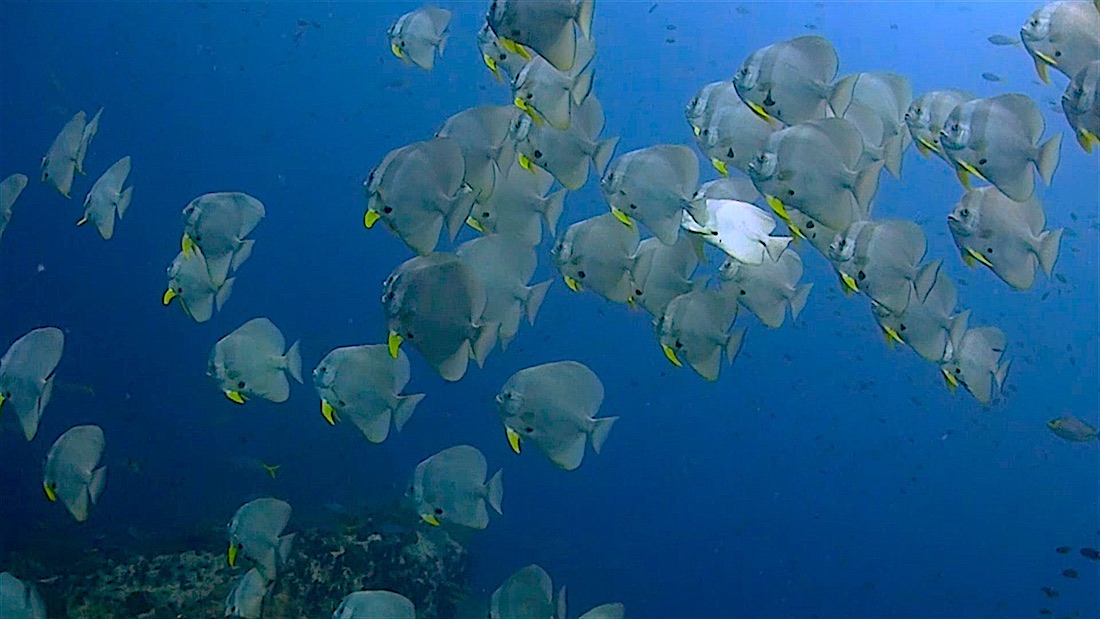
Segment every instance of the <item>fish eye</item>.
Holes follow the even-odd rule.
[[[1062,54],[1060,50],[1056,50],[1054,54],[1055,57],[1060,57]]]
[[[393,213],[391,212],[393,211],[392,207],[387,206],[383,208],[383,212],[387,214]]]
[[[813,221],[807,221],[806,226],[804,226],[808,229],[812,229],[815,228],[815,225]]]
[[[437,515],[441,515],[443,514],[443,510],[440,508],[436,508],[433,512]]]
[[[533,428],[531,427],[526,427],[525,430],[525,432],[529,434],[533,432]]]
[[[246,383],[243,381],[238,381],[237,386],[240,389],[244,388]]]
[[[676,349],[680,349],[682,348],[682,344],[678,339],[674,344]]]
[[[537,159],[542,157],[542,153],[541,150],[536,149],[533,154],[534,154],[535,158]]]
[[[740,295],[745,295],[747,294],[746,290],[742,289],[739,291]]]
[[[969,210],[965,208],[961,210],[960,215],[965,218],[969,216]]]
[[[641,296],[644,294],[642,290],[636,288],[634,292],[636,296]]]
[[[578,271],[578,276],[580,279],[584,279],[586,275],[584,271],[582,270],[583,271]]]
[[[904,323],[900,323],[902,324],[899,324],[899,331],[902,332],[906,331],[907,328],[906,327]]]
[[[857,274],[857,278],[861,281],[865,280],[866,276],[865,272],[861,270]]]
[[[727,158],[732,159],[735,157],[735,154],[731,146],[727,151],[726,156]]]
[[[410,332],[406,334],[406,339],[411,340],[415,339],[414,338],[414,334]]]

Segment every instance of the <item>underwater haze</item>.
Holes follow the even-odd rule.
[[[408,345],[412,379],[403,392],[427,394],[407,424],[381,444],[368,443],[349,423],[326,424],[308,374],[333,347],[386,343],[388,325],[379,301],[386,276],[414,253],[383,227],[363,228],[364,181],[389,151],[433,136],[447,118],[474,105],[510,105],[511,91],[487,70],[476,42],[488,2],[439,2],[453,13],[447,47],[430,72],[404,64],[391,54],[386,29],[418,2],[229,3],[0,2],[0,178],[19,172],[31,177],[0,243],[0,349],[37,327],[58,326],[66,346],[36,439],[28,442],[7,410],[0,421],[0,570],[12,569],[3,557],[61,545],[75,557],[106,546],[140,554],[190,531],[214,531],[205,551],[224,552],[224,527],[242,503],[264,495],[293,504],[292,531],[351,511],[385,509],[403,499],[416,463],[452,445],[473,444],[504,477],[503,516],[491,512],[489,527],[460,537],[471,554],[470,607],[480,606],[512,572],[536,562],[568,588],[570,617],[604,602],[623,601],[628,617],[1038,617],[1100,617],[1100,563],[1076,552],[1100,544],[1099,442],[1067,442],[1047,429],[1047,420],[1070,413],[1095,426],[1100,408],[1100,158],[1079,148],[1061,110],[1062,74],[1043,85],[1022,46],[990,44],[990,34],[1017,35],[1038,2],[599,2],[592,25],[598,48],[593,92],[607,114],[603,137],[620,136],[616,155],[664,142],[697,149],[683,109],[702,85],[731,77],[748,54],[761,47],[805,34],[823,35],[837,48],[841,74],[889,70],[909,77],[914,94],[955,87],[986,97],[1016,91],[1036,100],[1050,135],[1062,132],[1061,159],[1051,187],[1038,187],[1050,229],[1066,228],[1053,278],[1039,275],[1030,291],[1013,291],[986,268],[966,268],[946,220],[963,191],[951,167],[908,149],[901,179],[881,176],[874,216],[915,220],[928,238],[928,258],[942,258],[972,323],[1003,329],[1012,365],[1000,399],[985,407],[963,389],[951,395],[937,367],[903,347],[887,347],[864,298],[844,295],[826,258],[800,246],[812,292],[801,315],[771,330],[744,309],[736,323],[748,329],[739,357],[712,383],[664,358],[649,313],[568,289],[549,259],[553,241],[543,236],[533,282],[555,279],[534,324],[456,382],[446,382]],[[599,455],[589,452],[579,470],[561,471],[533,448],[512,453],[493,398],[520,369],[563,359],[580,360],[599,376],[606,392],[598,417],[619,416]],[[195,196],[219,191],[242,191],[263,201],[267,212],[225,307],[202,325],[162,302],[166,268],[180,250],[181,211]],[[300,340],[305,386],[292,381],[289,401],[234,403],[205,375],[211,348],[225,335],[259,315],[272,319],[289,343]],[[56,437],[79,424],[98,424],[106,434],[107,489],[83,524],[42,495],[42,461]],[[39,179],[38,164],[61,127],[78,111],[103,107],[102,119],[69,201]],[[133,202],[109,242],[78,222],[87,189],[114,161],[130,155]],[[557,232],[608,209],[593,172],[584,188],[569,193]],[[719,177],[700,156],[701,181]],[[63,554],[49,568],[65,574]],[[477,237],[467,226],[456,243]],[[279,465],[274,479],[261,465]]]

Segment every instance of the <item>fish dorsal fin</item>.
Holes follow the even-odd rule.
[[[1017,93],[1009,93],[993,97],[989,100],[994,104],[1009,112],[1012,116],[1018,119],[1031,144],[1037,144],[1042,136],[1045,129],[1045,122],[1038,107],[1030,97]]]
[[[431,23],[435,36],[440,37],[447,31],[451,17],[451,11],[437,7],[429,7],[422,8],[423,13]]]
[[[839,65],[839,60],[834,46],[825,38],[817,35],[806,35],[786,41],[784,45],[797,51],[807,59],[811,61],[817,71],[811,76],[825,83],[831,83],[835,78]]]
[[[892,92],[896,101],[897,106],[896,113],[896,118],[901,122],[913,98],[912,90],[912,86],[908,78],[902,75],[891,72],[883,72],[877,74],[882,82],[888,86]]]

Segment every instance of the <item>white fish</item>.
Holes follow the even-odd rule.
[[[999,393],[1007,376],[1011,361],[1002,361],[1007,339],[1002,331],[994,327],[969,328],[960,339],[958,344],[941,364],[940,368],[949,389],[953,394],[959,384],[963,385],[981,404],[989,404]]]
[[[578,39],[592,39],[591,26],[595,0],[552,0],[533,2],[522,0],[492,0],[485,19],[505,48],[520,54],[527,53],[525,47],[543,57],[561,71],[569,71],[574,67],[577,57]]]
[[[180,298],[180,306],[185,313],[197,322],[205,322],[211,318],[216,308],[219,312],[232,293],[235,278],[228,278],[219,286],[215,286],[210,277],[209,269],[202,251],[195,246],[189,257],[180,251],[167,268],[168,286],[162,296],[162,304],[167,306],[176,298]]]
[[[766,255],[759,265],[746,264],[732,258],[727,259],[719,269],[720,290],[729,297],[733,298],[759,318],[767,327],[776,328],[782,326],[789,306],[792,319],[797,319],[805,305],[813,284],[798,284],[803,272],[802,260],[797,252],[789,248],[776,259]]]
[[[212,281],[219,288],[226,280],[230,272],[238,269],[251,254],[255,241],[246,238],[266,215],[265,206],[257,199],[242,192],[219,192],[205,194],[194,199],[183,209],[184,231],[181,241],[181,249],[187,256],[197,247],[205,257]]]
[[[711,382],[718,379],[721,358],[724,353],[729,363],[734,361],[742,345],[745,329],[732,329],[739,309],[737,302],[714,290],[700,289],[678,296],[670,302],[661,316],[654,321],[656,334],[663,353],[670,362],[680,368],[685,360],[700,376]]]
[[[284,501],[272,498],[259,498],[242,505],[235,513],[227,526],[229,541],[227,553],[227,562],[230,567],[235,567],[239,556],[251,562],[265,580],[272,581],[276,578],[278,568],[287,561],[295,534],[282,535],[291,517],[291,506]]]
[[[388,34],[391,52],[399,59],[408,64],[414,64],[425,70],[433,70],[436,54],[442,57],[449,35],[450,11],[436,7],[421,7],[400,17],[390,28]]]
[[[601,381],[591,369],[577,361],[561,361],[527,368],[512,375],[504,385],[496,400],[509,443],[515,453],[520,453],[522,441],[530,441],[556,465],[564,470],[574,470],[581,465],[587,442],[598,455],[617,417],[594,418],[603,400],[604,389]]]
[[[254,397],[260,397],[277,403],[289,400],[289,389],[288,374],[301,384],[301,362],[298,340],[284,353],[285,339],[277,327],[267,318],[256,318],[249,321],[217,342],[210,354],[207,373],[218,385],[219,389],[232,401],[241,404]]]
[[[71,186],[77,167],[77,158],[82,146],[82,138],[85,127],[86,117],[84,111],[78,111],[64,126],[41,161],[41,180],[55,187],[64,197],[69,198],[71,193]]]
[[[499,324],[497,339],[504,350],[518,332],[521,320],[525,315],[529,324],[533,324],[552,280],[547,280],[533,286],[527,286],[537,266],[537,259],[533,248],[528,247],[514,239],[500,235],[488,235],[468,241],[456,249],[456,256],[470,268],[481,280],[486,292],[486,305],[482,315],[482,322]]]
[[[631,272],[634,267],[634,257],[639,246],[637,226],[624,226],[611,212],[572,224],[551,250],[552,262],[561,274],[567,286],[576,293],[587,287],[612,302],[627,303],[633,292]]]
[[[1067,120],[1074,129],[1079,144],[1085,151],[1091,153],[1093,145],[1100,143],[1100,60],[1095,60],[1087,65],[1078,72],[1067,86],[1062,96],[1062,106]]]
[[[696,212],[700,205],[691,202],[698,184],[699,166],[697,157],[689,147],[661,144],[625,153],[613,160],[599,183],[602,192],[616,218],[629,226],[636,220],[647,227],[665,244],[672,245],[677,240],[684,210]]]
[[[252,568],[238,579],[225,600],[225,617],[239,617],[247,619],[259,619],[262,614],[263,601],[272,583],[263,577],[257,568]]]
[[[448,137],[439,137],[414,143],[388,153],[376,169],[370,173],[364,185],[368,203],[363,224],[369,229],[379,220],[419,255],[426,255],[434,251],[445,222],[452,241],[465,223],[477,194],[465,183],[465,163],[461,144],[458,140]]]
[[[693,202],[697,202],[702,199],[733,200],[751,203],[760,206],[765,204],[764,198],[749,178],[743,177],[723,177],[702,184],[696,191],[693,197]]]
[[[1037,266],[1050,278],[1058,256],[1062,230],[1045,230],[1046,220],[1043,206],[1035,195],[1023,202],[1013,201],[994,187],[983,187],[969,190],[957,204],[948,217],[949,228],[965,262],[970,266],[980,263],[990,268],[1004,281],[1017,290],[1024,290],[1032,287]]]
[[[705,204],[705,215],[702,225],[686,212],[682,213],[682,226],[686,231],[699,235],[704,241],[717,247],[728,255],[745,264],[759,265],[767,258],[773,261],[778,260],[790,243],[792,237],[778,237],[769,235],[778,226],[771,214],[749,203],[733,200],[706,199]]]
[[[337,348],[329,352],[313,371],[314,386],[321,398],[321,413],[331,426],[342,418],[348,418],[371,443],[381,443],[388,437],[391,421],[400,432],[425,394],[399,395],[410,379],[409,360],[402,350],[395,358],[391,357],[385,345],[364,345]]]
[[[502,474],[499,470],[486,482],[488,466],[484,456],[480,451],[470,445],[458,445],[444,450],[420,462],[414,471],[411,487],[412,500],[421,519],[434,527],[446,522],[476,529],[485,529],[489,522],[486,502],[500,514],[503,491]]]
[[[384,590],[373,590],[371,591],[358,591],[350,594],[344,598],[333,614],[332,619],[416,619],[415,608],[412,602],[400,594]]]
[[[33,584],[27,584],[5,571],[0,573],[0,617],[7,619],[45,619],[46,615],[44,602]]]
[[[79,226],[91,221],[105,240],[112,239],[116,213],[119,219],[123,218],[131,201],[133,186],[122,189],[131,168],[130,156],[126,156],[116,162],[99,178],[88,193],[84,202],[84,216],[76,223]]]
[[[14,204],[28,183],[28,177],[23,174],[16,173],[5,178],[0,184],[0,238],[1,238],[11,218]]]
[[[516,571],[491,595],[489,619],[564,619],[566,615],[566,590],[564,586],[554,595],[551,578],[541,566],[533,564]]]
[[[1058,164],[1062,136],[1061,132],[1040,145],[1045,128],[1045,122],[1038,107],[1030,97],[1020,94],[1005,94],[994,97],[960,103],[951,113],[941,134],[941,145],[949,159],[956,164],[960,182],[968,189],[970,173],[991,183],[1013,200],[1022,201],[1029,199],[1034,192],[1035,185],[1032,167],[1036,169],[1045,185],[1049,185]]]
[[[101,428],[94,425],[84,425],[71,428],[59,437],[47,453],[44,466],[43,486],[48,500],[52,502],[60,499],[77,522],[87,521],[90,506],[96,504],[106,484],[107,467],[97,467],[105,446],[105,438]]]
[[[13,409],[21,424],[25,437],[29,441],[35,437],[43,411],[51,398],[56,368],[61,358],[64,345],[64,333],[56,327],[45,327],[32,330],[14,342],[0,359],[0,409],[7,410]]]
[[[455,382],[464,376],[471,357],[481,366],[495,345],[499,325],[483,321],[487,300],[486,288],[478,275],[453,254],[437,253],[410,259],[397,267],[383,283],[382,303],[389,331],[387,343],[390,354],[395,357],[403,342],[408,341],[445,380]]]

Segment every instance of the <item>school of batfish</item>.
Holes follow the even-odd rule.
[[[387,341],[331,349],[311,373],[326,423],[348,422],[375,444],[406,423],[425,394],[402,394],[411,376],[405,349],[411,346],[446,381],[460,381],[471,359],[480,366],[497,345],[507,347],[525,320],[533,325],[551,281],[531,284],[544,234],[554,240],[549,259],[572,292],[585,290],[650,313],[660,351],[676,368],[686,364],[706,380],[718,380],[723,357],[731,364],[744,343],[745,327],[735,326],[741,306],[771,329],[799,316],[810,295],[798,249],[811,248],[831,264],[844,291],[865,297],[888,345],[904,344],[937,368],[952,393],[961,385],[983,405],[997,400],[1008,371],[1005,334],[995,326],[978,326],[957,304],[956,286],[937,260],[926,256],[926,234],[915,222],[872,217],[882,170],[899,179],[908,146],[953,167],[965,193],[945,219],[964,263],[987,267],[1014,290],[1030,289],[1039,270],[1051,277],[1063,231],[1048,229],[1036,181],[1049,186],[1059,163],[1061,133],[1046,138],[1044,120],[1032,98],[1011,93],[985,98],[950,88],[914,97],[907,77],[891,72],[864,72],[838,77],[839,58],[825,37],[803,36],[769,45],[749,54],[728,79],[703,85],[684,110],[695,144],[721,178],[700,184],[700,159],[688,145],[658,144],[614,156],[618,138],[602,138],[605,116],[592,87],[597,47],[592,30],[594,0],[492,0],[477,39],[484,63],[498,81],[511,81],[511,104],[467,109],[445,120],[436,135],[385,154],[364,183],[366,229],[381,223],[416,255],[394,268],[381,286]],[[588,445],[599,454],[617,417],[597,417],[605,392],[599,376],[580,362],[565,360],[528,367],[508,378],[495,399],[505,437],[517,455],[527,443],[564,471],[579,468]],[[254,250],[251,235],[266,215],[264,203],[244,192],[200,194],[183,209],[180,250],[168,267],[164,306],[174,301],[196,322],[208,321],[230,298],[236,273]],[[1061,103],[1074,136],[1087,153],[1100,143],[1100,7],[1089,1],[1055,1],[1033,12],[1019,34],[1044,83],[1051,67],[1069,78]],[[457,445],[425,458],[412,472],[408,496],[428,525],[483,529],[502,508],[502,476],[473,445]],[[303,382],[301,355],[268,318],[253,318],[213,344],[206,373],[227,399],[241,406],[256,398],[285,403],[293,381]],[[240,506],[228,524],[228,564],[248,567],[226,599],[226,616],[258,617],[292,545],[289,503],[262,497]],[[62,329],[43,326],[15,340],[0,361],[0,410],[15,416],[30,441],[49,402],[65,339]],[[57,437],[42,467],[44,495],[84,522],[106,488],[105,435],[97,425],[80,425]],[[448,43],[451,11],[426,6],[400,17],[387,32],[390,52],[407,64],[431,71]],[[532,564],[514,573],[492,594],[489,617],[565,617],[565,587],[555,593],[546,570]],[[41,161],[41,179],[67,199],[100,123],[101,109],[89,122],[81,110],[63,128]],[[131,204],[128,155],[107,168],[87,193],[79,226],[90,221],[105,240]],[[334,619],[416,616],[412,602],[395,592],[359,590],[335,601]],[[558,230],[568,192],[585,186],[593,167],[609,211]],[[43,617],[43,605],[34,587],[0,573],[0,616]],[[1070,414],[1048,422],[1050,430],[1066,440],[1096,440],[1097,430]],[[0,182],[0,235],[28,178],[15,173]],[[451,245],[464,225],[482,235],[448,251],[438,250],[444,230]],[[581,619],[624,617],[623,604],[602,604]],[[775,235],[782,222],[790,236]]]

